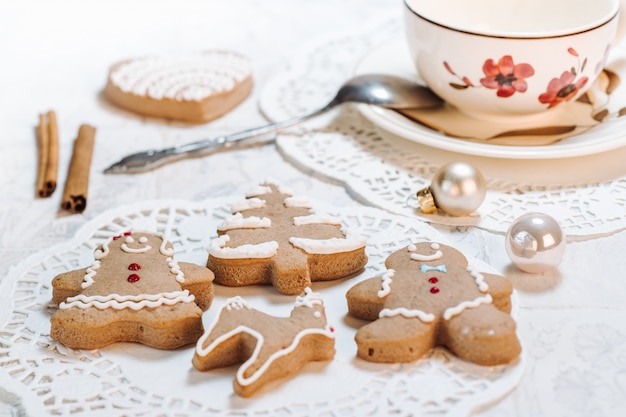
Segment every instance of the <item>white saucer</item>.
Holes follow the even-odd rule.
[[[466,154],[500,158],[519,159],[544,159],[565,158],[595,154],[615,149],[626,145],[626,116],[601,123],[582,133],[572,135],[550,145],[528,146],[495,145],[451,137],[420,124],[392,110],[364,104],[358,106],[359,111],[367,118],[379,127],[403,138],[422,144],[437,148]],[[355,74],[374,73],[392,74],[419,81],[419,77],[411,62],[405,41],[401,38],[395,38],[370,50],[361,60],[354,70]],[[613,52],[613,59],[617,54],[621,60],[625,54],[624,49]]]

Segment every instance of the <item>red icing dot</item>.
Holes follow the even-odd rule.
[[[131,236],[132,234],[132,232],[124,232],[123,235],[126,236]]]
[[[439,288],[436,287],[432,287],[430,290],[431,293],[434,294],[439,293],[440,289],[439,291]]]
[[[115,236],[111,239],[116,240],[117,240],[121,238],[121,236]]]
[[[140,276],[136,274],[130,274],[127,279],[129,283],[134,283],[140,280]]]
[[[438,278],[434,277],[432,277],[428,279],[428,282],[433,284],[438,283]]]
[[[140,265],[136,263],[131,263],[128,267],[129,270],[133,271],[137,271],[141,269]]]
[[[334,326],[333,328],[332,326],[329,328],[330,332],[335,332]]]

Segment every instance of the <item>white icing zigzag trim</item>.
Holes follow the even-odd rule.
[[[80,294],[76,296],[68,298],[66,302],[62,302],[58,307],[62,310],[72,308],[88,309],[92,307],[103,310],[108,308],[119,309],[129,308],[133,310],[139,310],[146,307],[151,308],[157,307],[163,305],[172,305],[183,302],[186,303],[194,302],[195,298],[187,289],[183,291],[176,291],[156,294],[126,295],[112,294],[104,296],[97,295],[91,296],[87,296]]]
[[[492,298],[490,294],[486,295],[475,299],[470,301],[466,301],[462,302],[456,306],[446,309],[443,316],[444,320],[449,320],[456,315],[459,314],[467,308],[471,308],[479,306],[481,304],[489,304],[492,302]]]
[[[323,306],[323,301],[321,295],[312,291],[313,290],[309,287],[304,288],[305,295],[296,296],[295,307],[305,307],[312,308],[316,305]]]
[[[226,259],[265,258],[270,258],[276,254],[279,247],[277,241],[272,241],[255,244],[246,244],[236,247],[231,248],[225,246],[230,239],[229,235],[223,235],[212,240],[209,249],[209,254],[217,258]]]
[[[402,307],[403,308],[399,308],[391,309],[386,308],[380,311],[379,318],[392,317],[400,315],[407,318],[418,318],[424,322],[431,322],[435,320],[434,314],[430,313],[426,313],[420,310],[414,309],[410,310]]]
[[[381,276],[382,282],[382,286],[381,290],[379,290],[377,294],[379,298],[383,298],[387,296],[391,291],[391,284],[396,271],[393,269],[389,269]]]
[[[84,289],[88,287],[94,283],[95,282],[93,278],[97,273],[97,268],[98,270],[101,266],[101,262],[99,260],[95,260],[93,265],[89,267],[86,269],[86,273],[80,286]]]
[[[475,282],[481,292],[486,292],[490,289],[489,288],[488,284],[484,281],[484,276],[475,268],[471,266],[468,266],[467,270],[475,280]]]

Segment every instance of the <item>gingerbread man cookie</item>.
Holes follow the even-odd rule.
[[[331,360],[334,355],[334,329],[327,324],[322,298],[307,288],[304,294],[297,298],[290,317],[274,317],[252,308],[240,297],[235,297],[228,300],[211,328],[198,341],[192,362],[194,367],[202,372],[244,362],[237,371],[233,386],[236,393],[245,397],[251,396],[268,382],[293,374],[308,362]]]
[[[355,337],[358,347],[358,357],[373,362],[408,362],[418,359],[436,345],[445,346],[457,356],[481,365],[494,365],[510,363],[519,356],[521,349],[516,333],[515,323],[510,315],[512,284],[503,277],[478,271],[468,266],[467,259],[456,249],[442,244],[426,242],[414,244],[393,253],[386,260],[387,271],[381,276],[368,279],[352,287],[347,294],[348,308],[352,316],[374,321],[359,329]]]
[[[173,257],[174,251],[172,244],[160,236],[142,232],[129,232],[111,238],[95,251],[95,260],[92,266],[60,274],[53,279],[53,301],[60,307],[51,317],[51,337],[72,348],[94,349],[122,341],[138,342],[157,348],[170,349],[196,342],[203,332],[201,316],[203,310],[210,306],[213,296],[213,273],[205,267],[176,261]]]
[[[258,284],[272,284],[278,292],[291,295],[299,294],[314,281],[332,280],[348,276],[361,270],[367,262],[365,251],[366,240],[362,237],[344,233],[341,229],[339,220],[330,216],[311,213],[311,203],[302,198],[294,198],[291,192],[275,184],[267,182],[248,194],[246,200],[234,204],[232,208],[233,215],[225,220],[218,228],[218,237],[211,242],[207,266],[215,273],[215,282],[228,286],[244,286]]]

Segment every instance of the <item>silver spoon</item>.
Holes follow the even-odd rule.
[[[311,112],[288,120],[282,121],[224,136],[201,140],[196,142],[159,150],[149,150],[129,155],[107,168],[104,172],[109,174],[142,172],[187,156],[199,155],[212,150],[227,148],[240,141],[247,139],[257,138],[283,129],[324,113],[341,104],[348,102],[364,103],[392,109],[426,108],[439,106],[444,102],[428,88],[406,79],[388,75],[375,74],[357,76],[347,81],[341,86],[333,99],[323,107]]]

